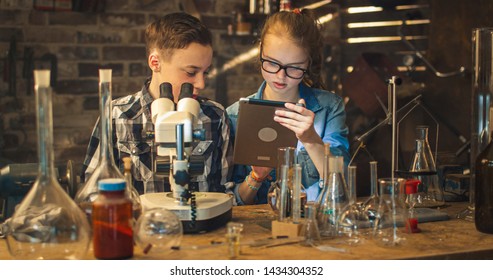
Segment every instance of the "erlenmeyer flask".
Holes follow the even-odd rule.
[[[311,201],[306,203],[305,208],[305,220],[303,225],[301,229],[301,235],[303,236],[303,240],[299,243],[303,246],[318,246],[321,240],[320,234],[317,223],[316,216],[316,206],[315,202]]]
[[[99,127],[100,131],[99,156],[98,164],[94,171],[83,187],[77,192],[75,199],[76,203],[81,207],[86,214],[89,220],[91,221],[92,203],[96,198],[99,192],[98,187],[98,182],[102,179],[117,178],[124,179],[124,177],[115,163],[113,153],[112,130],[112,108],[111,103],[112,99],[111,94],[112,90],[111,87],[112,83],[111,81],[112,69],[99,69],[99,86],[100,110]],[[131,194],[130,186],[126,185],[126,193]],[[134,199],[132,203],[137,203]]]
[[[84,214],[76,204],[62,188],[58,182],[54,165],[52,107],[52,94],[49,86],[50,76],[50,70],[35,70],[34,72],[37,113],[38,152],[39,162],[38,175],[33,186],[16,210],[8,223],[9,229],[7,236],[8,249],[12,257],[16,259],[81,259],[86,254],[90,240],[90,226]]]
[[[406,239],[401,236],[405,229],[408,215],[407,214],[407,209],[404,203],[404,197],[405,180],[401,178],[385,178],[379,179],[380,195],[380,200],[373,230],[373,237],[380,243],[384,245],[396,245],[401,243]]]
[[[444,205],[444,197],[442,188],[439,184],[436,166],[428,141],[428,126],[417,126],[416,130],[417,136],[414,157],[410,169],[411,174],[417,179],[420,180],[422,184],[418,187],[416,208],[423,207],[438,207]]]
[[[335,237],[339,235],[338,226],[338,219],[343,208],[349,204],[349,198],[347,192],[347,188],[343,173],[343,157],[339,156],[330,156],[328,166],[328,178],[324,178],[324,186],[321,194],[320,194],[317,206],[317,221],[321,236],[328,237]]]

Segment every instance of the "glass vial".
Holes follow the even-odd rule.
[[[124,177],[115,163],[113,153],[112,130],[112,108],[111,104],[112,98],[111,79],[112,69],[99,69],[99,95],[100,101],[99,105],[100,109],[99,126],[100,133],[99,154],[98,164],[91,176],[88,179],[83,187],[78,192],[75,198],[76,203],[81,207],[86,214],[90,222],[91,219],[92,207],[92,203],[97,197],[99,193],[98,188],[98,182],[103,179],[112,178],[117,178],[124,179]]]
[[[243,230],[243,224],[241,223],[229,222],[227,225],[227,229],[226,238],[228,242],[228,246],[229,258],[234,259],[240,256],[241,252],[240,241],[241,233]]]
[[[437,207],[442,206],[445,204],[443,191],[439,183],[435,161],[430,148],[428,140],[428,126],[417,126],[416,130],[417,136],[414,157],[411,165],[410,170],[414,177],[422,183],[418,189],[416,207]]]
[[[133,240],[132,217],[132,202],[126,194],[125,190],[126,186],[125,180],[121,179],[103,179],[98,182],[98,186],[100,193],[92,205],[93,243],[94,256],[99,259],[125,259],[133,256]]]
[[[317,221],[321,236],[328,237],[334,237],[338,236],[338,220],[342,209],[349,204],[349,200],[347,188],[343,173],[343,157],[339,156],[330,156],[328,164],[328,178],[324,178],[324,187],[318,201],[317,210]]]
[[[16,259],[80,259],[85,256],[90,242],[90,226],[82,211],[61,187],[57,178],[54,165],[52,105],[52,92],[49,84],[50,70],[35,70],[34,74],[37,115],[38,154],[39,161],[38,175],[34,184],[14,213],[9,223],[10,230],[7,236],[7,246],[12,257]]]

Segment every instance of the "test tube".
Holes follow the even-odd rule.
[[[349,203],[352,204],[356,203],[356,175],[357,167],[355,166],[350,165],[349,167],[348,165],[348,176],[349,196]]]
[[[293,223],[297,224],[300,223],[301,215],[301,165],[299,164],[294,164],[293,167],[294,174],[293,175],[293,185],[292,206],[292,219]]]
[[[282,165],[281,168],[281,190],[280,188],[281,195],[280,200],[279,219],[277,219],[281,222],[283,222],[286,220],[287,216],[287,202],[289,189],[288,184],[288,178],[289,166],[287,165]]]

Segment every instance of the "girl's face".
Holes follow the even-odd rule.
[[[261,70],[262,75],[267,84],[265,91],[269,98],[284,101],[296,101],[298,97],[298,86],[304,75],[308,66],[308,57],[304,49],[303,49],[290,40],[277,35],[268,34],[264,38],[260,51],[260,56],[262,65]]]

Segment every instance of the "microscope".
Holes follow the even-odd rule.
[[[160,88],[160,97],[151,103],[151,114],[154,127],[154,136],[155,156],[153,160],[153,171],[156,176],[168,178],[171,188],[171,192],[157,192],[141,195],[141,203],[144,211],[154,208],[165,208],[175,213],[182,222],[184,233],[195,233],[207,231],[217,228],[227,223],[232,217],[233,198],[225,193],[205,192],[199,192],[191,189],[189,185],[193,177],[203,174],[205,157],[192,151],[195,143],[199,142],[197,146],[201,145],[199,140],[204,140],[205,132],[201,127],[198,117],[200,110],[199,102],[193,98],[193,84],[186,83],[182,84],[178,102],[175,107],[171,83],[161,83]]]

